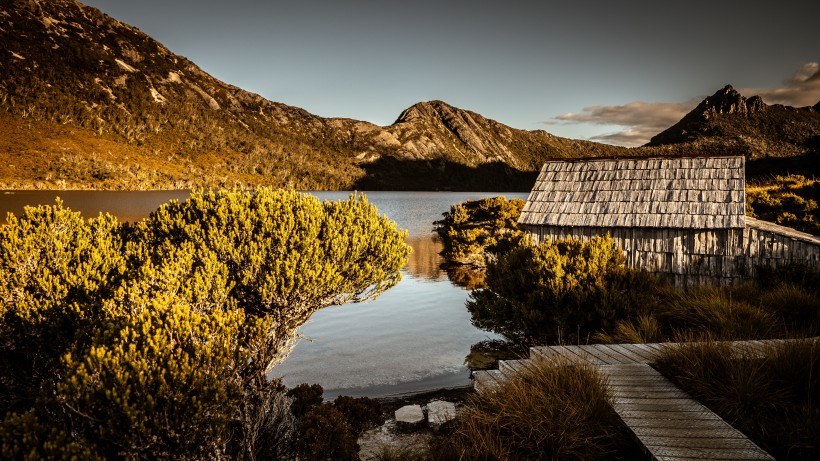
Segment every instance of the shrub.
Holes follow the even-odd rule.
[[[300,460],[311,461],[353,461],[358,460],[359,447],[356,442],[357,437],[351,426],[340,411],[331,404],[322,404],[312,407],[303,418],[297,446]]]
[[[508,200],[502,196],[463,202],[451,207],[450,211],[443,214],[444,219],[434,222],[436,231],[444,243],[443,257],[449,262],[459,264],[483,266],[487,263],[489,254],[501,254],[517,246],[524,238],[524,234],[518,229],[517,220],[525,202],[519,199]]]
[[[385,420],[381,403],[377,400],[366,397],[355,398],[347,396],[339,396],[334,400],[333,405],[346,419],[357,436],[362,434],[367,429],[384,424]]]
[[[269,382],[264,372],[287,352],[296,328],[314,311],[329,304],[370,299],[397,283],[409,249],[394,223],[381,216],[362,196],[327,204],[297,193],[262,189],[254,192],[194,192],[188,202],[167,204],[132,228],[106,215],[87,221],[60,206],[29,208],[0,229],[0,383],[3,450],[13,453],[52,453],[49,440],[65,438],[66,454],[84,450],[111,460],[125,457],[206,459],[225,457],[254,459],[260,453],[285,453],[293,421],[278,382]],[[32,435],[9,445],[15,420],[33,431]],[[284,443],[266,440],[280,436]]]
[[[479,328],[490,329],[517,343],[527,344],[552,342],[564,339],[578,341],[600,331],[614,329],[618,320],[632,317],[652,303],[645,299],[656,279],[644,272],[627,270],[623,267],[624,257],[610,237],[597,237],[585,242],[574,239],[543,243],[537,246],[523,245],[504,255],[488,266],[487,289],[474,291],[467,303],[474,324]]]
[[[291,410],[294,416],[298,418],[302,417],[316,405],[322,404],[323,400],[323,389],[321,385],[317,384],[310,384],[302,383],[287,391],[286,395],[292,399]]]

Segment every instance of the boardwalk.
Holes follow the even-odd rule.
[[[613,399],[615,411],[631,431],[650,459],[659,461],[720,460],[730,461],[751,460],[775,460],[772,457],[703,405],[695,401],[647,364],[658,356],[664,346],[659,344],[628,344],[622,345],[554,346],[532,348],[530,360],[499,361],[499,369],[474,373],[476,389],[480,392],[490,390],[510,376],[539,361],[545,360],[592,364],[606,377]],[[758,355],[771,341],[731,342],[738,355]]]

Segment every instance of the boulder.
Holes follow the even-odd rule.
[[[408,405],[402,407],[395,411],[395,416],[397,428],[404,431],[414,430],[423,425],[425,418],[422,409],[419,405]]]
[[[428,421],[431,428],[435,430],[456,417],[455,403],[437,400],[428,403],[427,407]]]

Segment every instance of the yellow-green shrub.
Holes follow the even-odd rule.
[[[597,332],[614,328],[617,320],[631,317],[648,304],[642,298],[651,292],[647,288],[655,283],[655,279],[643,272],[624,269],[624,256],[610,237],[596,237],[588,241],[573,239],[550,241],[534,246],[525,245],[499,257],[497,261],[488,266],[486,282],[487,289],[474,291],[467,305],[476,326],[495,331],[516,342],[526,344],[552,342],[561,339],[579,340]]]
[[[330,304],[371,299],[397,283],[409,250],[402,233],[361,196],[327,204],[295,192],[261,189],[252,193],[240,191],[194,192],[186,203],[172,202],[133,227],[106,216],[87,221],[58,204],[52,207],[28,208],[20,219],[12,217],[0,230],[0,403],[3,453],[52,453],[54,437],[66,437],[66,445],[111,459],[160,458],[212,459],[225,457],[253,459],[260,453],[285,453],[287,446],[269,441],[290,438],[275,431],[287,430],[289,407],[278,382],[268,382],[265,371],[285,355],[298,327],[315,311]],[[23,421],[36,433],[22,439],[13,437],[13,421]]]
[[[437,232],[444,244],[443,256],[450,262],[458,264],[467,264],[483,266],[487,263],[487,253],[494,254],[506,252],[520,243],[524,238],[524,234],[518,229],[517,221],[525,202],[519,199],[508,200],[502,196],[467,201],[450,207],[450,211],[443,214],[443,219],[434,223]]]

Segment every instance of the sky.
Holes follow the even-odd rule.
[[[681,118],[701,100],[729,83],[745,96],[760,94],[765,102],[804,106],[820,102],[820,34],[817,27],[820,1],[628,1],[417,0],[413,1],[230,0],[83,0],[111,16],[136,27],[221,80],[276,101],[295,106],[324,117],[346,117],[388,126],[403,110],[419,101],[440,100],[522,130],[542,129],[560,136],[626,145],[640,145]]]

